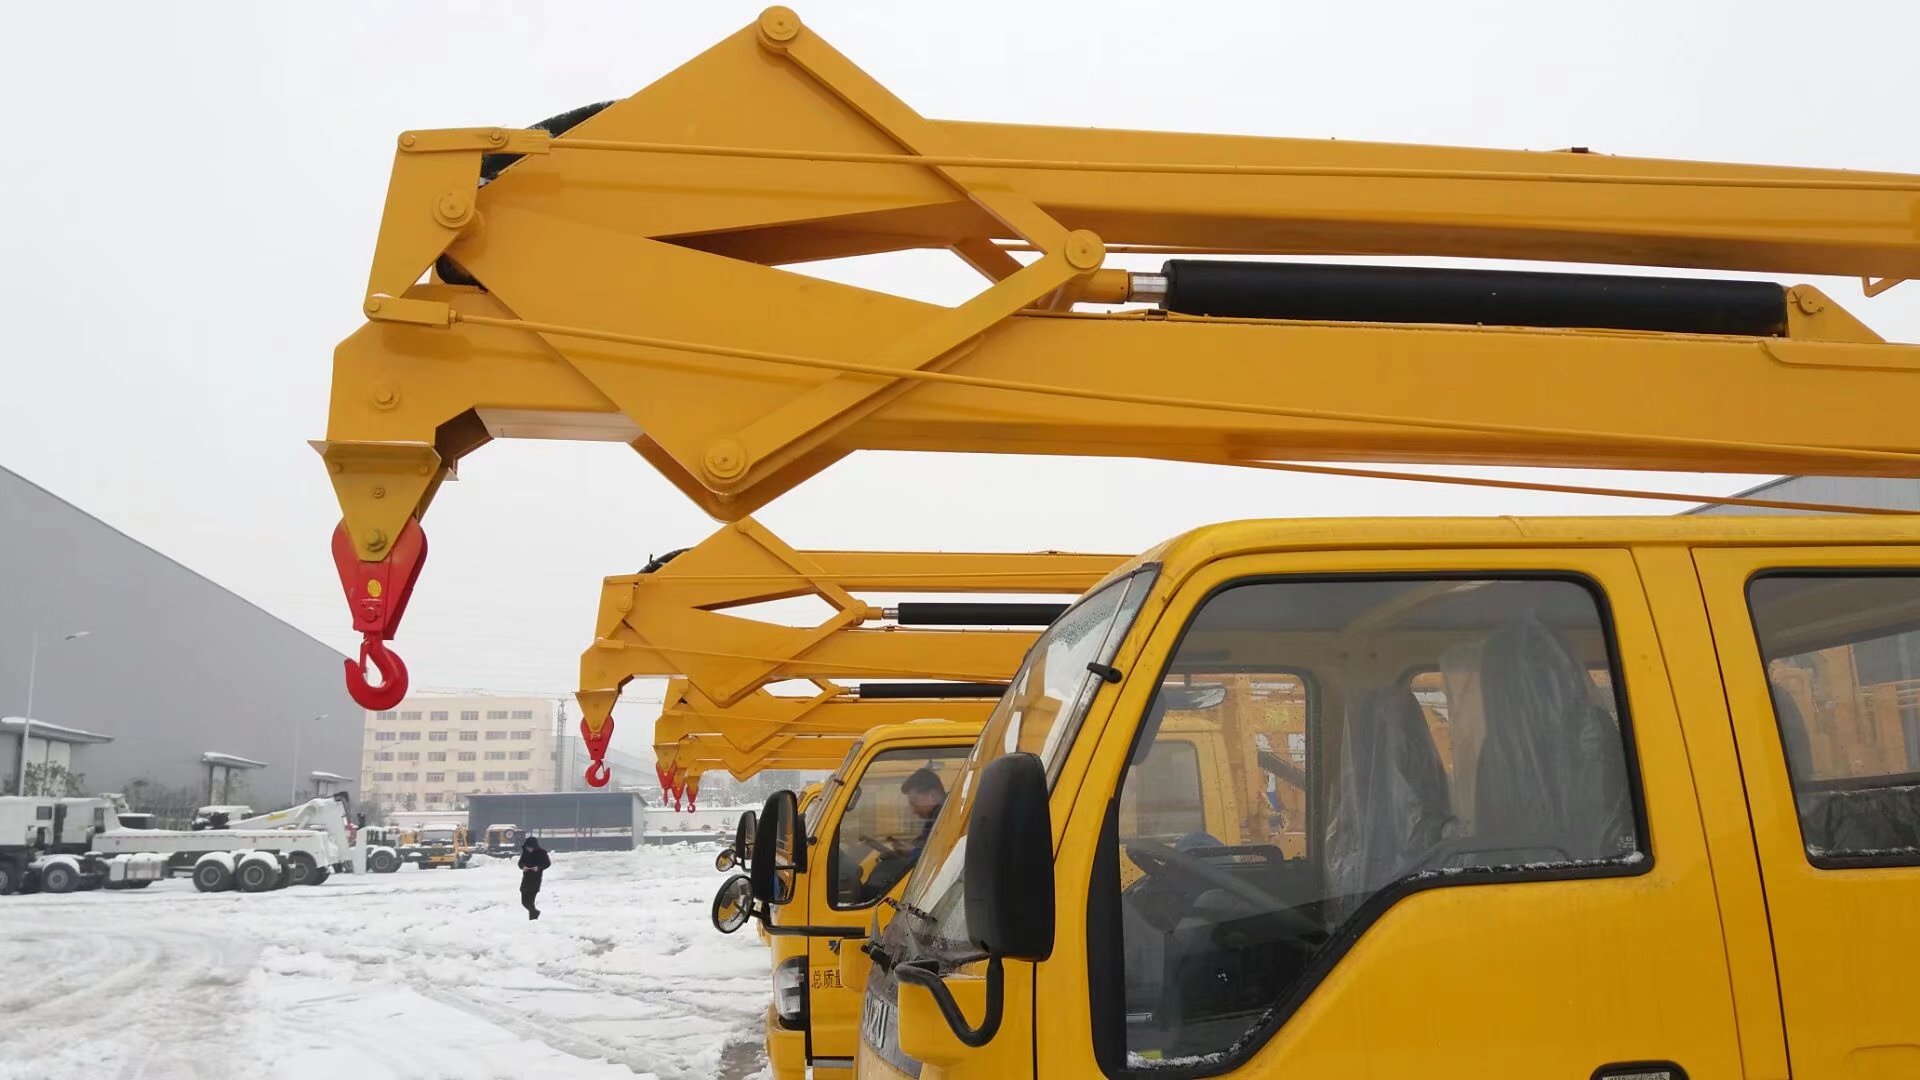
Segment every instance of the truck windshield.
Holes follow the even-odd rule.
[[[1088,665],[1110,663],[1144,602],[1158,569],[1148,565],[1089,594],[1062,615],[1035,643],[986,724],[980,738],[950,788],[952,794],[934,826],[906,892],[905,903],[914,910],[930,913],[932,920],[896,919],[891,922],[888,945],[912,955],[939,955],[949,959],[972,953],[962,898],[962,875],[972,792],[980,770],[1007,752],[1031,752],[1043,759],[1050,784],[1058,779],[1058,772],[1101,679]]]

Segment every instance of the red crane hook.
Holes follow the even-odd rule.
[[[361,561],[344,521],[335,528],[331,544],[336,567],[353,619],[354,628],[363,634],[359,660],[345,661],[346,684],[351,697],[364,708],[381,712],[395,707],[407,696],[408,676],[405,664],[386,644],[395,634],[427,555],[426,537],[417,519],[410,518],[384,556],[376,561]],[[376,686],[366,677],[370,664],[381,680]]]
[[[585,771],[584,779],[591,786],[597,788],[606,786],[611,780],[611,771],[604,761],[615,725],[610,714],[596,733],[587,719],[583,717],[580,723],[580,732],[591,762]]]
[[[406,696],[409,684],[408,673],[403,660],[371,632],[362,639],[359,660],[345,660],[346,681],[350,696],[363,707],[377,712],[396,708]],[[370,663],[381,679],[378,685],[369,684],[366,677],[366,666]]]

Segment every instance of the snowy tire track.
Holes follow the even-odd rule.
[[[407,871],[251,896],[197,893],[183,880],[136,892],[0,898],[0,1080],[308,1080],[448,1080],[540,1076],[545,1080],[615,1080],[638,1075],[667,1080],[743,1080],[764,1068],[759,1028],[768,993],[767,952],[748,934],[723,939],[707,925],[707,901],[717,883],[710,849],[557,855],[537,923],[518,909],[517,875],[510,865],[488,861],[464,872]]]

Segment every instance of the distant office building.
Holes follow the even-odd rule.
[[[540,698],[421,696],[406,698],[395,710],[366,711],[361,774],[362,797],[392,810],[464,809],[474,794],[551,792],[555,785],[556,755],[554,701]]]
[[[321,776],[357,775],[361,712],[344,691],[343,654],[8,470],[0,469],[0,718],[0,780],[0,793],[15,788],[24,728],[27,761],[41,772],[77,775],[84,793],[125,792],[134,806],[177,822],[216,789],[257,808],[277,808],[313,795]],[[33,725],[14,720],[27,712],[31,682]]]

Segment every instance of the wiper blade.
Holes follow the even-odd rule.
[[[882,902],[896,910],[919,919],[931,924],[937,920],[929,913],[901,900],[890,898],[885,898]]]

